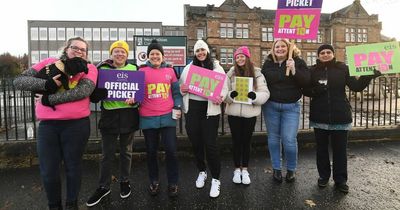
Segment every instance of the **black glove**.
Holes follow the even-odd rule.
[[[247,96],[249,98],[253,100],[257,99],[256,98],[256,93],[252,91],[248,93]]]
[[[107,89],[103,88],[95,88],[95,89],[90,96],[90,102],[94,103],[98,103],[98,102],[107,98],[108,94]]]
[[[56,110],[54,105],[51,105],[49,101],[48,95],[47,94],[43,94],[42,97],[41,101],[42,105],[50,107],[54,110]]]
[[[363,77],[367,79],[372,80],[382,75],[380,71],[376,70],[374,70],[372,75],[369,75],[361,76],[361,79]]]
[[[315,96],[319,96],[325,93],[326,91],[327,93],[327,85],[323,84],[318,84],[317,86],[312,89],[312,94]]]
[[[237,95],[238,97],[238,92],[234,90],[234,92],[233,90],[230,94],[230,96],[233,100]]]
[[[46,80],[45,84],[45,88],[48,94],[52,94],[56,93],[59,87],[58,87],[56,83],[53,79],[54,78],[50,78]]]

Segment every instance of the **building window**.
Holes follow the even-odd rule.
[[[312,39],[314,40],[308,39],[307,38],[307,43],[323,43],[323,34],[322,30],[318,30],[317,37],[317,39]]]
[[[270,50],[263,49],[261,52],[261,67],[263,65],[266,59],[270,52]]]
[[[92,58],[93,56],[93,62],[100,62],[101,60],[101,55],[100,51],[96,50],[94,51],[93,52]]]
[[[55,28],[51,28],[47,29],[49,30],[49,40],[53,40],[51,41],[57,40],[57,29]]]
[[[221,48],[220,51],[220,63],[223,64],[233,64],[233,49],[231,48]]]
[[[135,34],[139,36],[143,36],[143,28],[136,28],[135,33]]]
[[[30,30],[31,36],[31,40],[38,40],[38,39],[39,35],[38,37],[39,32],[38,34],[38,28],[36,27],[32,27]]]
[[[233,23],[221,23],[220,26],[220,37],[223,38],[233,38]]]
[[[126,29],[124,28],[119,28],[119,40],[126,40]]]
[[[75,37],[81,37],[82,38],[84,34],[83,33],[83,28],[75,28]]]
[[[106,60],[110,58],[109,51],[105,50],[106,51],[102,51],[102,60]]]
[[[307,58],[306,56],[307,61],[307,65],[310,66],[315,64],[317,59],[317,53],[315,52],[307,52],[306,54]]]
[[[93,40],[96,41],[100,41],[100,28],[93,28]]]
[[[161,34],[160,33],[160,29],[158,28],[153,28],[152,31],[152,35],[155,36],[160,36]]]
[[[135,34],[135,29],[133,28],[128,28],[127,31],[127,40],[129,41],[133,41],[133,38]]]
[[[274,41],[273,34],[273,28],[271,27],[263,27],[262,30],[262,41],[272,41],[270,42]]]
[[[355,42],[355,36],[356,38],[355,29],[353,28],[346,28],[345,31],[345,41],[348,42]]]
[[[357,42],[367,42],[367,29],[363,28],[365,29],[358,29],[357,32]]]
[[[35,64],[39,62],[40,60],[39,55],[39,51],[31,51],[31,64]]]
[[[65,40],[65,28],[57,28],[57,40]]]
[[[102,37],[101,35],[101,40],[104,41],[109,41],[109,29],[107,28],[102,28],[101,31]]]
[[[249,33],[248,24],[243,24],[239,23],[237,24],[236,25],[236,38],[249,38]]]
[[[87,53],[87,59],[90,61],[92,61],[92,52],[90,49]]]
[[[197,40],[205,38],[204,37],[204,28],[197,28],[196,30],[196,34]]]
[[[145,28],[144,31],[144,35],[147,36],[151,36],[152,35],[152,31],[151,28]]]
[[[49,51],[49,57],[56,58],[58,57],[58,52],[56,51]]]
[[[40,51],[40,60],[46,59],[50,56],[48,56],[48,51]]]
[[[134,59],[134,55],[133,51],[129,51],[128,58],[129,59]]]
[[[88,41],[90,41],[92,38],[92,29],[90,28],[84,28],[84,39]]]
[[[74,32],[74,28],[67,28],[66,32],[67,40],[74,37],[75,36]]]
[[[353,28],[346,28],[345,31],[345,41],[348,42],[357,42],[361,43],[364,42],[368,42],[368,30],[365,28],[357,28],[359,29]]]
[[[114,41],[117,40],[118,36],[118,29],[116,28],[110,28],[110,40]]]
[[[39,29],[39,39],[42,40],[47,40],[47,28],[42,27],[40,28]]]

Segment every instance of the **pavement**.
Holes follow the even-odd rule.
[[[316,184],[318,176],[315,161],[315,148],[308,146],[299,148],[299,155],[298,168],[295,182],[277,184],[273,182],[269,156],[265,148],[257,148],[252,151],[249,170],[252,182],[249,186],[237,185],[232,182],[233,168],[231,153],[223,149],[222,158],[221,183],[221,195],[215,199],[209,198],[210,178],[203,189],[196,189],[194,181],[197,177],[197,172],[191,155],[182,151],[179,156],[180,171],[179,194],[178,199],[168,199],[167,192],[165,162],[160,157],[161,193],[153,198],[147,193],[148,182],[146,162],[144,154],[135,154],[131,176],[132,194],[129,198],[122,200],[119,196],[119,185],[114,179],[111,195],[96,206],[91,208],[85,207],[85,202],[97,187],[99,156],[85,156],[84,167],[79,203],[80,209],[91,209],[95,210],[112,209],[120,210],[131,209],[400,209],[400,141],[380,141],[368,142],[350,142],[348,150],[349,187],[350,191],[347,195],[335,190],[331,179],[328,187],[321,189]],[[39,170],[37,164],[26,168],[0,169],[0,210],[47,209],[45,193],[40,181]],[[117,171],[118,164],[116,160],[114,171]]]

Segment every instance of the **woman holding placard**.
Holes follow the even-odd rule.
[[[293,182],[295,179],[295,172],[297,165],[297,134],[299,125],[300,109],[300,100],[302,96],[301,88],[309,84],[310,76],[307,65],[300,57],[300,50],[291,43],[284,39],[276,39],[273,43],[271,52],[266,59],[263,66],[262,71],[265,77],[270,93],[270,99],[264,104],[262,108],[265,119],[268,136],[268,144],[273,170],[273,179],[281,184],[282,180],[282,173],[281,156],[282,152],[281,145],[283,145],[287,170],[286,177],[286,182]],[[291,48],[293,52],[289,52]],[[293,58],[289,55],[293,54]],[[288,69],[288,74],[285,73]]]
[[[350,90],[359,92],[366,88],[372,79],[379,76],[381,72],[375,71],[374,75],[366,76],[361,76],[358,80],[354,77],[349,76],[349,68],[342,62],[336,61],[334,53],[334,48],[328,44],[324,44],[319,47],[317,51],[318,56],[317,63],[311,69],[311,79],[310,86],[304,89],[304,95],[311,97],[310,108],[310,127],[313,127],[317,146],[316,157],[317,155],[317,167],[319,175],[318,184],[319,187],[327,187],[331,174],[331,168],[329,154],[329,141],[331,144],[333,159],[333,179],[338,190],[344,193],[348,193],[349,188],[347,184],[348,173],[347,172],[347,155],[346,151],[348,136],[348,132],[351,128],[352,119],[351,110],[351,106],[347,98],[345,89],[346,85]]]
[[[186,130],[193,147],[196,158],[196,163],[199,173],[196,183],[196,188],[203,188],[207,177],[205,158],[206,154],[207,162],[210,168],[212,179],[211,184],[210,197],[218,197],[220,193],[220,183],[219,179],[221,166],[219,155],[219,151],[216,140],[218,133],[219,120],[221,112],[221,104],[225,98],[228,90],[226,78],[225,78],[220,96],[214,101],[189,93],[189,86],[185,84],[188,74],[189,68],[193,65],[223,74],[226,74],[218,62],[213,62],[210,53],[208,45],[202,40],[198,40],[194,46],[195,55],[192,63],[186,66],[183,71],[180,80],[180,89],[183,96],[183,110],[185,114],[186,126]]]
[[[247,185],[251,184],[250,176],[248,170],[248,166],[250,154],[250,144],[256,121],[257,116],[261,114],[261,105],[267,101],[269,97],[269,92],[265,78],[261,72],[261,69],[254,66],[254,65],[250,60],[250,52],[247,46],[242,46],[237,49],[234,54],[235,63],[227,73],[229,93],[225,100],[226,104],[226,110],[225,112],[228,116],[228,121],[232,135],[233,147],[233,156],[235,169],[233,173],[233,177],[232,181],[237,184],[241,183]]]

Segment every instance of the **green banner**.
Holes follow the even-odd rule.
[[[383,43],[379,43],[362,45],[352,46],[347,46],[346,51],[347,59],[351,77],[352,76],[372,75],[374,70],[378,70],[383,74],[400,73],[400,51],[398,42],[387,42]]]
[[[163,46],[179,46],[186,47],[186,37],[184,36],[136,36],[136,46],[148,46],[151,42],[154,38],[155,39]]]

